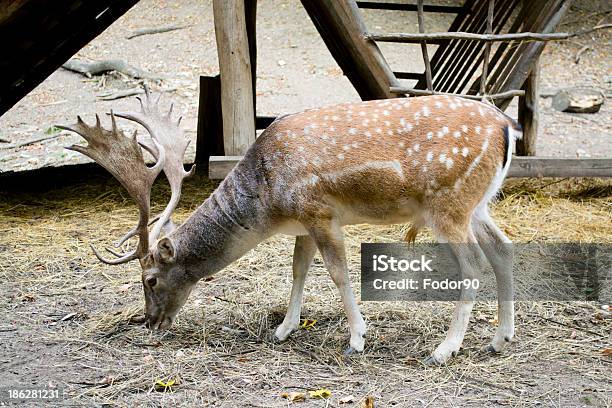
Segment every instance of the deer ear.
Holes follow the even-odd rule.
[[[171,239],[166,236],[158,241],[157,245],[158,253],[162,262],[167,263],[171,263],[175,261],[175,256],[176,254],[175,247]]]

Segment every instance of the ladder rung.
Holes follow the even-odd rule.
[[[417,4],[393,3],[389,3],[373,1],[357,1],[358,7],[366,9],[398,10],[403,11],[417,11]],[[424,5],[423,10],[426,12],[451,13],[458,14],[464,7],[456,6],[427,5],[426,5]]]

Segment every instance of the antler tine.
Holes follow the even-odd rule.
[[[119,258],[110,260],[103,257],[100,254],[93,245],[90,244],[91,249],[99,260],[104,263],[110,265],[117,265],[125,263],[139,258],[140,256],[137,249]],[[120,254],[112,253],[115,255],[119,255]]]
[[[149,167],[145,164],[141,147],[136,138],[136,132],[132,137],[128,137],[117,127],[115,115],[111,111],[112,130],[103,129],[97,116],[95,126],[89,126],[79,116],[76,124],[69,126],[60,125],[57,127],[78,133],[88,142],[87,146],[73,145],[67,148],[81,153],[88,156],[107,170],[118,180],[137,204],[139,209],[139,221],[135,230],[140,239],[136,250],[122,256],[118,259],[108,260],[102,257],[94,248],[94,252],[100,261],[114,265],[124,263],[146,255],[149,249],[149,238],[148,229],[150,206],[150,190],[154,181],[163,168],[166,158],[165,149],[154,140],[152,142],[157,152],[157,162],[153,167]]]
[[[131,238],[137,235],[138,231],[136,227],[129,231],[122,237],[116,242],[114,244],[115,247],[118,248]],[[149,221],[148,226],[149,226],[156,222],[160,218],[160,214],[158,214],[158,215],[154,217]],[[115,255],[118,256],[123,256],[121,255]]]
[[[164,225],[168,222],[180,199],[183,180],[193,174],[195,170],[195,165],[187,173],[183,165],[183,158],[189,142],[180,128],[172,121],[173,103],[167,114],[161,114],[158,107],[160,96],[154,101],[146,87],[145,89],[145,98],[140,99],[141,107],[141,112],[134,112],[116,113],[117,116],[136,122],[146,128],[152,139],[158,143],[165,149],[167,156],[163,170],[169,182],[171,189],[171,197],[167,205],[150,233],[150,240],[157,239]]]

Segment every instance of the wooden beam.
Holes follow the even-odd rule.
[[[514,156],[512,160],[509,172],[507,177],[612,177],[612,158],[587,158],[583,159],[575,158],[565,158]]]
[[[220,70],[221,84],[221,98],[223,121],[223,131],[225,154],[231,155],[244,154],[248,148],[255,140],[255,115],[253,103],[253,88],[249,47],[246,24],[245,0],[213,0],[214,22]]]
[[[568,33],[550,33],[546,34],[526,32],[521,33],[499,34],[481,34],[466,32],[438,32],[436,33],[396,33],[384,34],[370,33],[366,35],[366,39],[381,42],[407,43],[435,40],[470,40],[490,42],[527,41],[549,41],[564,40],[570,38],[572,35]]]
[[[432,76],[432,71],[429,57],[427,47],[427,42],[422,40],[421,45],[421,49],[425,67],[425,72],[427,87],[428,90],[433,91]],[[418,19],[419,33],[425,33],[424,20],[424,9],[423,0],[418,0],[417,9],[418,15]]]
[[[509,89],[516,89],[522,86],[531,72],[545,46],[545,42],[538,42],[528,45],[528,47],[520,56],[517,63],[513,67],[512,73],[505,82],[501,91]],[[547,33],[553,32],[561,19],[569,9],[571,4],[571,0],[561,0],[558,7],[554,12],[541,31]],[[501,102],[498,107],[504,111],[510,103],[510,98]]]
[[[475,95],[459,94],[443,92],[433,92],[429,90],[416,89],[404,87],[392,87],[391,90],[393,93],[402,94],[407,94],[415,96],[440,95],[457,96],[462,97],[467,99],[480,100],[484,99],[482,95]],[[517,96],[521,96],[525,95],[525,90],[512,90],[501,93],[485,95],[485,99],[489,99],[493,100],[498,99],[504,99],[511,98]]]
[[[508,177],[516,178],[545,177],[593,177],[595,178],[612,177],[612,158],[591,159],[563,158],[539,157],[523,157],[515,156],[512,159]],[[214,157],[210,157],[209,172],[209,179],[223,179],[243,157],[239,156],[224,156]]]
[[[439,46],[430,61],[432,68],[434,86],[437,86],[438,82],[437,78],[448,62],[456,60],[452,57],[457,51],[457,46],[458,41],[446,40],[439,40]],[[479,5],[475,0],[466,0],[463,5],[462,9],[452,22],[448,30],[452,32],[457,31],[471,31],[470,26],[476,19],[475,15]],[[426,88],[425,77],[416,84],[415,88],[422,89]],[[430,43],[436,43],[432,41]]]
[[[366,28],[355,0],[302,0],[302,4],[334,58],[363,100],[390,98],[397,97],[390,92],[390,87],[400,85],[375,42],[365,40]]]
[[[61,1],[47,0],[1,0],[0,5],[0,17],[3,21],[0,25],[0,36],[3,45],[0,62],[0,116],[42,82],[78,51],[97,36],[138,2],[138,0]]]
[[[391,3],[372,1],[357,1],[358,8],[369,9],[396,10],[397,11],[417,11],[417,5],[401,3]],[[431,5],[424,5],[424,12],[449,13],[457,14],[464,9],[460,6],[453,6]]]
[[[482,74],[481,76],[482,80],[480,86],[480,94],[484,96],[486,92],[486,86],[488,75],[488,66],[490,58],[491,43],[487,42],[485,45],[483,60]],[[493,34],[493,26],[494,4],[494,0],[488,0],[487,28],[486,34]]]
[[[536,156],[536,144],[539,121],[539,92],[538,94],[540,72],[539,65],[537,62],[532,71],[525,82],[523,88],[525,91],[525,95],[519,98],[518,113],[518,119],[523,128],[523,139],[517,140],[516,149],[516,154],[523,156]]]
[[[195,162],[201,171],[206,172],[208,167],[210,156],[224,155],[224,148],[223,131],[221,107],[221,85],[219,75],[212,77],[201,76],[200,81],[198,114],[196,148],[196,153]]]
[[[211,180],[220,180],[226,177],[229,173],[234,167],[242,158],[242,156],[210,156],[208,176]]]

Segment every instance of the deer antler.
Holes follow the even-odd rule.
[[[166,157],[165,149],[154,140],[148,145],[142,144],[143,147],[156,157],[157,161],[155,165],[150,168],[146,166],[140,144],[136,138],[136,131],[130,139],[117,128],[115,116],[111,110],[112,131],[106,130],[101,126],[99,118],[96,114],[96,126],[89,126],[79,116],[76,124],[69,126],[56,126],[62,129],[72,131],[80,135],[88,142],[88,146],[74,145],[67,148],[88,156],[110,172],[122,185],[137,204],[139,209],[139,221],[135,231],[139,238],[138,246],[134,251],[120,256],[116,259],[110,260],[104,259],[92,245],[92,249],[100,261],[113,265],[124,263],[145,256],[149,250],[149,236],[148,229],[150,206],[150,191],[154,181],[164,166]]]
[[[186,149],[190,141],[185,136],[179,126],[181,117],[176,123],[172,122],[172,104],[167,114],[163,115],[159,112],[159,101],[161,94],[154,103],[146,86],[145,89],[145,99],[138,98],[141,106],[141,112],[133,112],[117,113],[116,116],[131,120],[145,127],[151,136],[152,140],[142,140],[141,144],[149,150],[153,156],[157,157],[154,141],[166,151],[166,159],[162,168],[171,187],[171,197],[164,211],[150,222],[157,220],[149,236],[150,240],[153,241],[158,238],[163,228],[170,219],[180,199],[183,180],[194,173],[195,165],[192,166],[189,172],[184,170],[183,159]],[[122,237],[114,246],[118,247],[137,233],[137,227]]]

